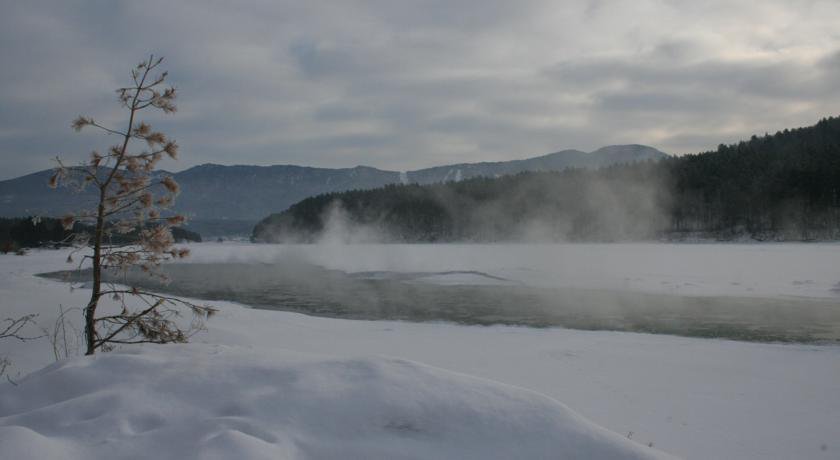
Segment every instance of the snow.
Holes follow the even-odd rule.
[[[222,310],[188,346],[128,348],[122,353],[64,361],[22,378],[53,361],[49,342],[0,342],[0,353],[12,358],[22,384],[0,386],[0,457],[14,451],[37,458],[108,456],[124,450],[137,453],[159,448],[206,457],[388,457],[461,458],[558,456],[559,449],[539,451],[562,442],[588,442],[583,458],[605,458],[608,448],[619,456],[658,455],[657,450],[688,458],[784,459],[789,458],[836,458],[840,447],[840,346],[750,343],[628,333],[344,320],[252,309],[225,302],[215,303]],[[460,245],[290,247],[225,244],[193,244],[194,262],[235,260],[262,262],[297,257],[346,271],[482,272],[527,283],[544,283],[566,274],[581,281],[611,285],[626,276],[646,279],[644,289],[663,289],[653,280],[663,276],[700,285],[703,295],[729,289],[726,276],[753,287],[762,296],[807,294],[830,298],[824,289],[839,280],[835,245],[586,245],[562,248],[533,245],[491,247]],[[88,293],[31,274],[67,268],[61,251],[35,251],[26,257],[0,256],[0,317],[39,311],[41,325],[50,326],[59,305],[82,306]],[[533,449],[514,456],[504,448],[521,444]],[[165,388],[165,397],[155,403],[151,391]],[[282,397],[267,397],[266,388],[278,388]],[[586,422],[585,418],[618,434],[610,434]],[[579,271],[564,266],[578,257]],[[800,290],[795,280],[813,280]],[[268,433],[273,444],[259,440]]]
[[[63,458],[146,458],[153,452],[155,458],[279,459],[284,458],[556,458],[651,459],[668,457],[589,423],[556,401],[536,393],[403,360],[379,358],[333,359],[287,352],[257,353],[237,347],[194,345],[179,345],[166,348],[160,346],[58,363],[27,377],[18,387],[4,388],[0,396],[0,444],[8,458],[44,458],[61,451]]]

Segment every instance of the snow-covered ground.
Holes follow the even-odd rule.
[[[310,457],[471,457],[463,449],[475,446],[474,457],[511,457],[509,448],[520,446],[521,457],[561,456],[577,441],[584,459],[656,454],[656,449],[687,458],[837,458],[840,451],[840,351],[839,345],[791,345],[737,342],[628,333],[341,320],[246,308],[221,301],[220,312],[191,346],[147,347],[143,351],[61,363],[24,379],[19,387],[0,386],[0,457],[14,448],[49,458],[51,448],[81,455],[119,452],[118,445],[130,452],[194,447],[196,455],[232,457],[236,450],[258,457],[301,454]],[[558,247],[536,246],[404,246],[290,247],[202,244],[193,246],[193,261],[270,261],[277,257],[298,257],[348,271],[478,271],[537,284],[564,277],[606,288],[639,277],[647,289],[662,289],[661,277],[704,286],[702,294],[717,295],[719,289],[737,289],[726,278],[751,287],[753,296],[808,295],[830,298],[840,277],[836,245],[591,245]],[[0,256],[0,317],[40,311],[39,323],[50,326],[59,305],[82,305],[88,293],[81,289],[71,292],[63,283],[32,277],[33,273],[66,268],[61,251],[37,251],[25,257]],[[53,361],[49,342],[3,343],[0,353],[9,355],[23,374]],[[560,404],[526,390],[546,395],[617,435],[593,427]],[[169,396],[155,403],[151,394],[160,388]]]
[[[301,458],[333,459],[542,458],[654,459],[668,457],[594,425],[557,402],[538,393],[403,360],[377,358],[329,359],[279,351],[261,353],[239,347],[187,345],[174,345],[167,349],[152,346],[132,353],[116,353],[59,363],[29,376],[17,387],[0,389],[0,457],[12,459],[44,459],[48,458],[157,459],[268,459]]]

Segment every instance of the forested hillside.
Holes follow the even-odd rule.
[[[715,151],[592,170],[576,169],[547,173],[526,173],[494,179],[480,178],[461,182],[429,185],[392,185],[372,190],[325,194],[303,200],[282,213],[269,216],[256,226],[252,237],[257,241],[314,241],[334,229],[345,235],[392,241],[625,240],[703,238],[730,239],[746,237],[764,240],[840,239],[840,118],[821,119],[815,126],[779,132],[730,145],[722,145]]]

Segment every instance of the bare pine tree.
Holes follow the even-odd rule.
[[[167,114],[175,113],[176,89],[165,85],[168,72],[158,72],[163,59],[151,56],[131,70],[132,85],[117,89],[120,104],[128,111],[128,120],[124,130],[108,127],[89,117],[80,116],[72,122],[73,129],[94,128],[118,138],[118,142],[103,153],[93,151],[88,163],[75,167],[67,167],[57,158],[58,166],[49,182],[50,188],[62,184],[81,189],[94,186],[97,197],[94,208],[62,217],[62,223],[69,231],[77,221],[93,227],[92,233],[76,233],[73,238],[77,249],[67,259],[73,263],[73,255],[85,248],[92,247],[92,254],[83,254],[79,263],[79,269],[89,265],[92,272],[92,288],[90,300],[84,308],[84,336],[87,355],[110,349],[117,344],[185,342],[191,334],[202,328],[204,319],[214,312],[213,308],[107,281],[102,276],[106,273],[116,275],[109,278],[127,280],[127,271],[139,269],[151,276],[165,278],[160,271],[161,262],[186,257],[189,253],[188,249],[175,247],[170,227],[184,224],[184,217],[167,211],[179,191],[179,186],[172,177],[156,174],[154,169],[164,156],[176,159],[179,145],[162,133],[154,130],[149,124],[138,119],[143,111],[159,110]],[[103,297],[113,299],[118,304],[118,309],[99,316],[97,310]],[[183,312],[192,313],[192,320],[186,324],[180,318]],[[134,308],[128,298],[139,300]]]

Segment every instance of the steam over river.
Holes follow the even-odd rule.
[[[192,263],[175,263],[164,268],[171,281],[166,285],[134,272],[127,281],[157,291],[201,299],[234,301],[260,308],[294,311],[313,315],[370,320],[445,321],[467,324],[509,324],[536,327],[560,326],[569,328],[617,330],[763,341],[840,341],[840,251],[840,246],[829,244],[775,244],[765,245],[703,244],[497,245],[337,245],[284,246],[228,244],[202,250]],[[71,273],[74,281],[84,281],[90,273]],[[48,275],[67,276],[68,271]]]

